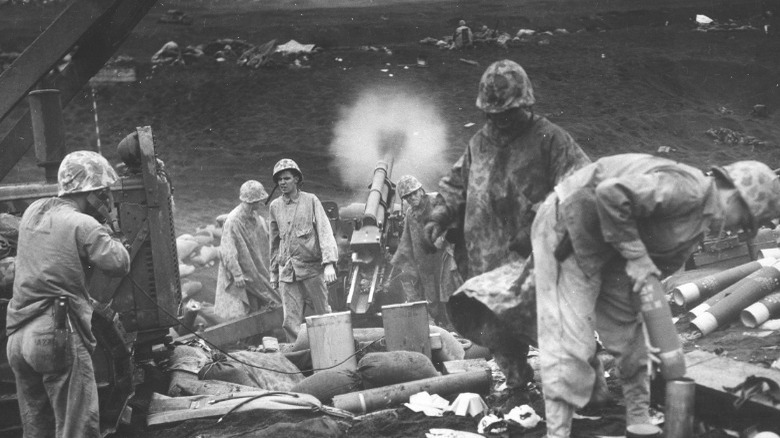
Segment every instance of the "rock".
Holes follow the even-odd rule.
[[[751,115],[759,117],[768,117],[769,113],[768,109],[766,105],[759,104],[755,105],[754,105],[752,110]]]

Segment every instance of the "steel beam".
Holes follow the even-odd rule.
[[[27,92],[59,62],[77,42],[118,0],[76,0],[66,7],[63,11],[49,26],[19,57],[9,68],[0,75],[0,96],[4,96],[0,101],[0,119],[4,118],[13,107],[26,96]]]
[[[45,73],[34,78],[34,84],[39,83],[46,79],[46,87],[60,89],[63,108],[82,90],[91,77],[95,75],[110,58],[129,35],[133,29],[155,4],[157,0],[115,0],[113,8],[95,20],[92,26],[87,30],[82,32],[82,37],[77,41],[70,62],[62,72],[56,71],[47,78]],[[24,109],[15,124],[0,141],[0,181],[4,178],[29,149],[33,143],[32,131],[29,110]],[[17,61],[26,55],[34,57],[50,56],[49,52],[40,54],[30,53],[28,48]],[[58,61],[61,56],[46,61],[52,65]],[[0,78],[0,86],[5,84],[6,78],[4,73]],[[95,1],[93,0],[77,0],[81,1]]]

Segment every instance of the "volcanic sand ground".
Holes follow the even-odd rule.
[[[447,149],[439,157],[444,167],[455,161],[484,118],[474,104],[478,80],[487,65],[500,58],[514,59],[526,69],[533,83],[537,100],[535,111],[567,129],[592,158],[623,152],[655,153],[663,145],[672,149],[666,156],[703,168],[742,159],[757,159],[780,168],[780,112],[772,111],[780,105],[780,38],[768,36],[759,31],[695,32],[694,14],[761,26],[759,1],[661,0],[649,3],[637,0],[413,2],[332,1],[324,8],[320,1],[295,2],[281,0],[267,1],[160,1],[116,53],[132,56],[138,64],[140,81],[96,90],[103,152],[116,163],[115,144],[137,126],[151,125],[158,154],[168,167],[175,189],[177,233],[191,232],[235,206],[238,186],[247,179],[258,179],[270,188],[271,167],[279,158],[292,157],[303,167],[307,189],[326,199],[347,203],[365,195],[340,181],[336,158],[329,148],[342,113],[367,90],[387,87],[412,94],[436,108],[446,128]],[[193,65],[150,68],[150,56],[169,40],[184,46],[207,43],[220,38],[237,38],[258,45],[272,39],[316,43],[326,50],[311,57],[311,69],[249,69],[229,63],[205,61]],[[493,46],[464,51],[445,51],[418,43],[422,38],[450,35],[460,19],[514,33],[521,28],[544,30],[566,29],[568,33],[533,37],[529,43],[505,49]],[[4,6],[0,6],[0,51],[22,51],[55,16],[61,6]],[[94,146],[96,138],[89,89],[64,108],[68,144]],[[762,146],[720,144],[704,134],[707,129],[725,127],[766,141]],[[29,154],[3,182],[18,182],[38,178],[33,157]],[[193,26],[161,25],[156,21],[167,9],[181,9],[195,18]],[[401,431],[398,421],[363,430],[365,436],[407,436],[423,429]],[[766,119],[750,115],[755,104],[766,104],[771,111]],[[773,358],[756,358],[754,349],[737,351],[742,359],[766,362]],[[421,54],[428,58],[428,68],[410,68]],[[741,340],[723,336],[726,349],[737,348]],[[389,48],[392,53],[359,50],[366,45]],[[349,169],[364,176],[368,184],[371,168]],[[434,176],[425,181],[429,188],[436,187]],[[460,58],[476,61],[478,66],[460,62]]]

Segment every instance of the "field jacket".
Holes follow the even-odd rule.
[[[112,276],[123,276],[129,273],[131,260],[128,252],[120,242],[110,236],[107,229],[92,217],[79,211],[74,201],[64,198],[53,197],[35,201],[24,213],[20,225],[16,262],[16,275],[12,299],[8,307],[6,328],[10,334],[44,312],[58,296],[68,297],[70,319],[91,352],[97,344],[91,328],[92,307],[87,289],[88,278],[93,269],[99,269]]]
[[[696,168],[666,159],[642,154],[622,154],[603,158],[579,170],[556,187],[563,224],[571,239],[575,256],[580,267],[588,276],[598,273],[606,261],[618,255],[631,260],[647,253],[666,276],[681,267],[713,224],[722,224],[723,217],[714,180]]]
[[[318,198],[310,193],[300,191],[296,201],[286,196],[279,197],[270,203],[271,251],[271,273],[278,275],[279,281],[288,282],[307,279],[322,274],[324,265],[338,262],[338,250],[329,220]]]

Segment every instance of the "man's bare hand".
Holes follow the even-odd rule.
[[[242,289],[246,287],[246,281],[244,277],[242,276],[236,276],[234,279],[234,283],[235,287],[240,288]]]
[[[326,283],[332,283],[336,281],[337,277],[335,269],[333,264],[329,264],[325,266],[324,271],[324,275]]]

